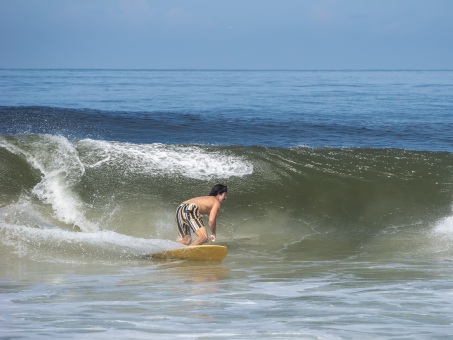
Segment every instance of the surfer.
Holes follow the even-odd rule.
[[[209,196],[196,197],[185,201],[177,208],[176,215],[176,219],[179,235],[178,242],[191,246],[203,244],[203,243],[216,240],[216,220],[221,204],[227,199],[227,186],[222,184],[217,184],[212,189]],[[211,232],[210,238],[208,238],[207,230],[203,223],[202,214],[209,214],[209,225]],[[192,239],[190,229],[197,235],[197,239],[192,242]]]

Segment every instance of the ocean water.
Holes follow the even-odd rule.
[[[0,70],[0,339],[135,339],[286,338],[309,339],[431,339],[453,337],[453,71],[311,71],[171,70]],[[217,244],[227,245],[230,254],[221,262],[163,261],[143,257],[147,254],[178,247],[174,213],[178,204],[189,197],[207,194],[215,183],[227,184],[230,192],[218,218]]]

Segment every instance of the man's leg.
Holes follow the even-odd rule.
[[[206,227],[203,226],[195,231],[196,235],[198,236],[197,239],[190,244],[191,246],[200,245],[208,241],[208,237]]]
[[[187,245],[189,245],[190,244],[192,240],[191,235],[188,228],[188,224],[185,220],[184,210],[185,206],[183,204],[178,207],[178,208],[176,212],[176,221],[178,229],[179,236],[177,240],[177,242]]]

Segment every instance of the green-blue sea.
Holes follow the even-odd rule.
[[[453,337],[453,71],[405,70],[319,71],[283,70],[28,70],[0,69],[0,339],[244,339],[249,338],[290,339],[443,339]],[[217,244],[228,246],[229,254],[222,262],[149,259],[144,255],[179,247],[174,216],[178,204],[192,196],[206,195],[216,183],[228,184],[229,195],[217,219]]]

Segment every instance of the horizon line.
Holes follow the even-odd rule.
[[[41,67],[37,68],[29,67],[0,67],[0,70],[32,70],[55,71],[61,70],[88,71],[284,71],[289,72],[291,71],[296,72],[333,71],[406,71],[453,71],[453,69],[445,68],[371,68],[315,68],[311,69],[293,68],[223,68],[94,68],[81,68],[61,67],[51,68]]]

